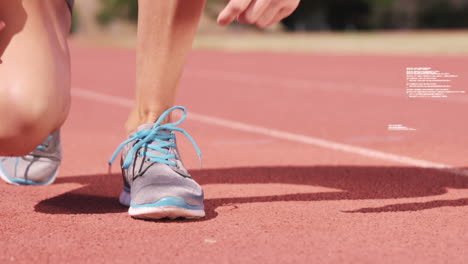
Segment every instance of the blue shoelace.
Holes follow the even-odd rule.
[[[52,135],[49,135],[43,143],[36,148],[38,150],[45,150],[48,146],[49,141],[52,139]]]
[[[137,141],[127,155],[122,165],[122,169],[127,169],[133,161],[137,153],[145,158],[149,161],[166,164],[172,166],[176,166],[176,163],[169,160],[176,158],[174,154],[169,154],[169,147],[176,147],[175,142],[171,140],[176,138],[174,132],[180,132],[187,137],[194,147],[200,160],[200,167],[201,165],[201,151],[191,136],[183,129],[176,127],[179,125],[186,119],[187,111],[183,106],[176,106],[169,109],[162,114],[151,129],[142,130],[131,135],[131,137],[119,145],[109,161],[109,166],[111,166],[125,145],[129,144],[130,142]],[[183,114],[179,121],[172,123],[161,124],[174,110],[182,110]],[[158,155],[142,150],[152,150],[160,153],[163,155]]]

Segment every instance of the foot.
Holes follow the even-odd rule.
[[[120,203],[129,207],[129,213],[132,217],[144,219],[179,218],[187,218],[191,219],[204,217],[203,191],[199,184],[192,178],[182,163],[177,147],[175,132],[181,132],[191,141],[201,158],[201,153],[192,138],[183,129],[176,127],[186,119],[186,109],[179,106],[170,109],[163,113],[156,123],[142,125],[124,142],[120,145],[111,160],[110,165],[114,161],[119,152],[122,152],[121,164],[124,183],[124,189],[119,199]],[[184,112],[180,121],[173,123],[161,124],[171,112],[178,109]]]
[[[27,155],[19,157],[0,157],[0,178],[8,183],[18,185],[45,185],[53,183],[58,173],[59,168],[62,156],[61,150],[60,135],[59,131],[53,133],[39,146],[32,152]]]

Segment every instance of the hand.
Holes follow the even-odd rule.
[[[301,0],[230,0],[226,7],[220,14],[218,18],[218,23],[221,25],[229,25],[235,20],[241,23],[248,24],[254,24],[260,28],[264,28],[280,21],[291,14],[297,7],[300,1]]]

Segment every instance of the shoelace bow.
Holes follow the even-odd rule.
[[[167,165],[176,166],[176,164],[169,160],[176,158],[174,154],[169,154],[169,148],[176,146],[175,142],[171,140],[175,138],[175,134],[171,132],[179,132],[186,136],[189,141],[191,142],[195,149],[199,158],[201,167],[201,159],[202,155],[199,148],[193,139],[184,129],[177,127],[179,125],[186,119],[187,111],[183,106],[176,106],[169,109],[162,114],[151,129],[146,129],[135,133],[128,139],[119,145],[109,161],[109,168],[113,163],[126,144],[135,141],[137,141],[127,155],[122,165],[122,169],[127,169],[133,161],[136,154],[144,157],[149,161],[167,164]],[[183,114],[177,122],[162,124],[162,123],[174,110],[182,110]],[[160,153],[163,155],[156,155],[144,150],[152,150]]]

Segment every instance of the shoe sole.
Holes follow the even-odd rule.
[[[36,186],[41,186],[48,185],[52,184],[55,180],[58,174],[59,170],[57,169],[54,173],[51,178],[50,178],[46,181],[42,183],[37,183],[32,181],[20,179],[13,179],[7,176],[2,167],[0,165],[0,178],[9,184],[16,185],[20,185],[27,186],[25,185]]]
[[[186,203],[184,199],[177,197],[166,197],[161,199],[157,202],[152,204],[137,205],[131,204],[130,192],[123,191],[118,199],[120,203],[125,206],[129,206],[129,215],[135,218],[141,219],[156,220],[165,218],[174,219],[178,218],[195,219],[201,218],[205,216],[205,212],[203,207],[192,206]]]
[[[197,219],[201,218],[205,216],[204,210],[193,210],[176,207],[166,206],[162,206],[158,207],[145,207],[137,208],[129,207],[129,214],[133,217],[139,219],[153,220],[157,220],[166,218],[171,219],[183,218],[188,219]]]

